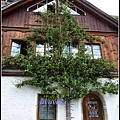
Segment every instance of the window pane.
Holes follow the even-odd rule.
[[[101,58],[101,56],[95,55],[94,54],[94,59]]]
[[[36,54],[38,54],[42,56],[44,56],[44,44],[42,44],[38,43],[37,45],[36,43]]]
[[[55,105],[51,104],[52,105],[48,105],[48,118],[51,119],[55,119]]]
[[[92,55],[92,50],[91,45],[89,45],[85,44],[85,48],[87,49],[85,53],[85,54],[89,54]]]
[[[101,58],[101,56],[100,45],[92,44],[85,44],[85,48],[87,49],[85,53],[90,54],[88,55],[92,55],[92,59],[94,56],[95,60],[97,58]]]
[[[42,104],[39,105],[40,111],[39,110],[40,114],[39,112],[40,117],[39,115],[40,119],[41,120],[55,120],[55,104],[52,103],[54,102],[50,102],[52,101],[48,99],[50,98],[41,98],[40,100]],[[43,103],[44,103],[44,104],[43,105]]]
[[[46,55],[48,56],[52,54],[53,50],[53,46],[50,46],[47,42],[46,44]]]
[[[20,52],[21,44],[16,42],[12,42],[11,55],[14,56],[20,54]]]
[[[63,48],[62,52],[64,56],[68,54],[69,52],[69,48],[66,44]]]
[[[40,119],[47,119],[47,105],[40,105]]]
[[[73,55],[73,56],[77,56],[76,55],[78,52],[78,46],[79,45],[75,44],[71,46],[70,47],[70,53],[74,54]]]
[[[95,59],[100,58],[101,58],[100,46],[98,45],[93,45],[93,51],[94,57]]]
[[[51,50],[53,50],[53,46],[50,46],[50,45],[46,43],[42,44],[41,43],[37,43],[36,46],[36,55],[39,54],[39,55],[44,56],[46,54],[47,55],[51,55],[53,51]]]
[[[93,45],[93,50],[98,49],[100,50],[100,45]]]
[[[101,55],[100,50],[94,50],[93,53],[95,55],[100,55],[100,53]]]
[[[48,101],[44,98],[41,98],[40,101],[42,102],[39,102],[43,104],[40,104],[40,119],[47,119],[47,106],[46,101]]]

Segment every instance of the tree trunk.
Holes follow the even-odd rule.
[[[71,120],[71,107],[70,102],[69,100],[66,104],[66,120]]]

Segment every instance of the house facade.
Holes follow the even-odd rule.
[[[29,77],[24,76],[20,70],[10,68],[2,70],[1,89],[1,110],[2,110],[1,114],[2,120],[61,120],[68,120],[69,112],[71,115],[71,120],[118,120],[119,116],[118,110],[119,108],[119,98],[118,94],[113,94],[105,93],[107,94],[98,93],[100,94],[92,93],[88,94],[81,98],[80,99],[71,101],[70,106],[70,111],[66,109],[66,103],[64,102],[56,101],[56,105],[52,104],[45,104],[47,105],[42,104],[44,100],[43,95],[40,90],[34,87],[28,86],[24,86],[21,88],[16,88],[14,84],[15,82],[29,78]],[[26,0],[10,1],[8,0],[9,4],[5,4],[5,1],[3,1],[4,4],[2,8],[2,29],[1,27],[2,33],[2,58],[3,60],[10,55],[15,55],[20,53],[25,55],[25,51],[21,48],[24,48],[24,44],[20,40],[25,37],[30,33],[29,27],[40,27],[41,25],[34,21],[41,17],[34,12],[38,12],[36,11],[44,12],[48,9],[53,11],[52,4],[56,4],[60,1],[56,0]],[[108,46],[107,48],[102,44],[96,41],[91,43],[85,41],[86,49],[88,46],[91,50],[91,46],[96,48],[97,54],[94,54],[93,50],[93,57],[98,58],[102,56],[108,60],[112,60],[118,70],[118,21],[102,11],[87,1],[85,0],[74,0],[74,2],[70,2],[70,7],[71,13],[74,16],[80,27],[84,28],[84,30],[92,35],[96,36],[100,36],[100,38],[105,40],[105,41]],[[118,73],[111,72],[115,80],[118,81]],[[102,81],[106,81],[108,79],[104,77],[99,79]],[[37,45],[35,42],[34,45],[37,53]],[[90,108],[94,106],[94,109]],[[15,47],[17,50],[15,51]],[[42,102],[39,104],[37,103]],[[44,50],[44,45],[43,48]]]

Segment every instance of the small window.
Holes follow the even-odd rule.
[[[78,44],[73,44],[69,46],[65,45],[63,48],[62,52],[63,56],[66,56],[68,53],[73,55],[74,57],[77,56],[78,52]]]
[[[47,43],[36,43],[36,55],[42,55],[40,56],[49,55],[47,54],[51,55],[52,54],[53,46],[51,46]]]
[[[15,56],[19,54],[21,54],[26,55],[27,51],[26,53],[26,43],[24,41],[18,40],[12,40],[11,52],[11,56]]]
[[[38,100],[38,120],[56,120],[56,106],[55,102],[51,102],[53,101],[48,98],[50,97],[45,97],[41,95],[39,95]]]
[[[84,53],[91,55],[91,57],[95,59],[100,58],[101,58],[101,54],[100,45],[98,44],[85,44],[86,52]]]

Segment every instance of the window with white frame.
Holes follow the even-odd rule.
[[[86,52],[85,53],[90,55],[92,57],[90,58],[98,59],[96,58],[101,58],[101,55],[100,44],[85,44]]]

